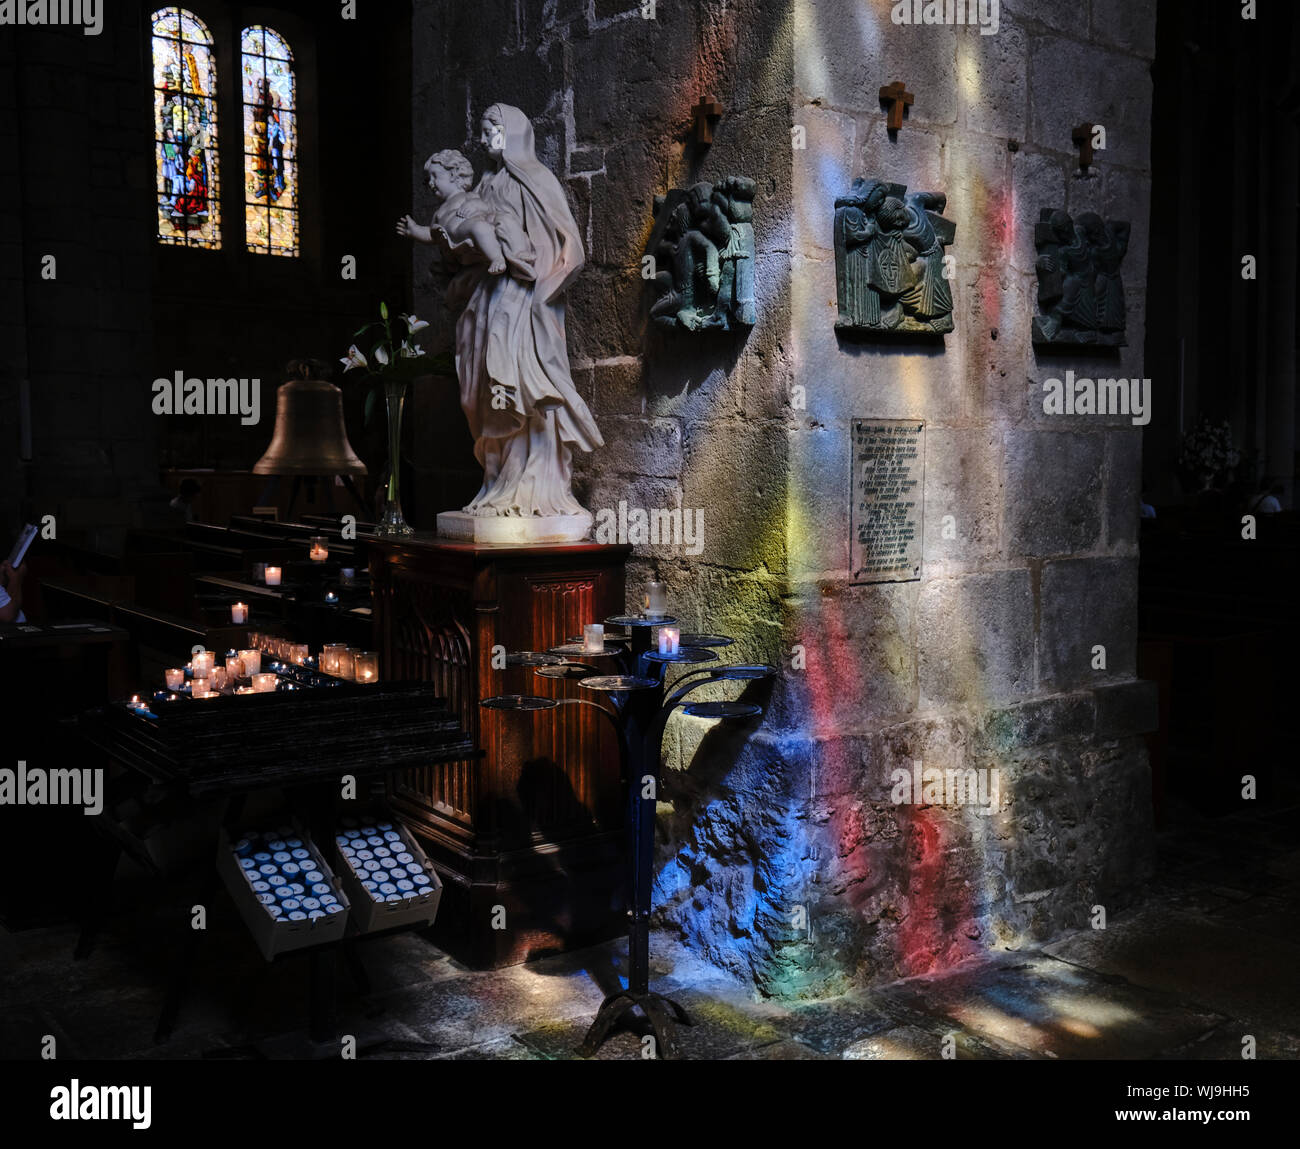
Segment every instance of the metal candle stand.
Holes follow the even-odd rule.
[[[589,705],[609,717],[618,732],[627,790],[627,882],[629,963],[627,987],[606,997],[578,1052],[590,1058],[616,1026],[639,1007],[656,1039],[660,1056],[668,1060],[678,1055],[674,1022],[693,1024],[680,1004],[649,989],[649,943],[655,799],[642,797],[647,779],[653,781],[652,793],[657,793],[663,736],[669,716],[680,706],[690,715],[723,719],[741,719],[762,715],[761,706],[742,702],[684,702],[700,685],[723,680],[756,680],[775,676],[775,668],[765,665],[730,665],[692,671],[678,678],[667,694],[666,673],[669,664],[704,664],[718,661],[713,649],[731,645],[734,640],[723,635],[681,634],[678,653],[661,654],[650,648],[653,629],[677,624],[676,618],[621,615],[605,619],[605,625],[627,628],[628,638],[608,637],[601,651],[588,651],[580,641],[554,647],[548,652],[517,652],[507,655],[507,666],[531,666],[539,677],[575,680],[580,688],[609,695],[612,709],[586,697],[559,699],[520,694],[495,696],[481,701],[480,706],[498,710],[539,711],[566,705]],[[588,660],[616,658],[623,673],[603,676]]]

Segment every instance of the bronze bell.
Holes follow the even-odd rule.
[[[366,466],[353,451],[346,434],[341,389],[327,381],[312,377],[319,366],[306,359],[289,364],[289,371],[297,375],[278,387],[273,437],[265,452],[252,469],[255,474],[332,475],[367,474]]]

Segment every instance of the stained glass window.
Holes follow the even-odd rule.
[[[212,37],[206,26],[192,13],[180,7],[166,7],[152,13],[152,43],[157,185],[157,235],[160,242],[209,249],[220,248],[218,137],[215,62]]]
[[[299,249],[297,127],[295,80],[291,52],[285,40],[271,28],[257,24],[242,31],[241,51],[244,148],[245,236],[249,251],[281,256],[297,256]]]

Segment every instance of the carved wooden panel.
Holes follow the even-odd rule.
[[[572,706],[556,711],[554,720],[538,722],[533,747],[536,758],[520,777],[520,802],[531,825],[533,838],[551,841],[589,832],[604,821],[601,800],[606,788],[601,786],[602,763],[609,749],[601,744],[608,722],[588,707]],[[544,650],[581,635],[583,625],[599,617],[595,578],[527,578],[531,601],[529,608],[539,649]],[[544,696],[573,697],[581,689],[573,683],[536,677],[529,690]]]
[[[474,612],[468,593],[454,593],[425,576],[399,568],[390,571],[383,590],[392,608],[384,612],[389,629],[384,650],[388,678],[433,682],[438,694],[447,698],[450,710],[459,717],[462,727],[477,741],[479,711],[472,665],[472,651],[469,624]],[[394,783],[397,795],[429,808],[468,827],[472,825],[475,802],[475,761],[467,759],[404,771]]]

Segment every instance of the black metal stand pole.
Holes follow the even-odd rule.
[[[679,1004],[649,989],[649,936],[653,867],[653,844],[663,722],[655,721],[663,704],[662,667],[656,669],[661,682],[659,689],[630,693],[624,702],[622,734],[627,751],[627,838],[628,986],[605,999],[579,1051],[589,1058],[626,1016],[639,1007],[655,1040],[655,1055],[665,1060],[678,1057],[674,1022],[691,1026],[691,1018]],[[647,674],[649,669],[634,648],[638,674]]]

